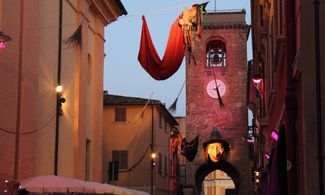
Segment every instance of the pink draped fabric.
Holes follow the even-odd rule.
[[[151,76],[153,78],[157,80],[163,80],[167,79],[175,73],[179,68],[182,62],[185,52],[185,48],[183,34],[181,26],[179,24],[179,18],[176,19],[171,28],[165,52],[162,61],[156,51],[156,50],[151,38],[150,34],[145,17],[142,16],[143,23],[139,53],[138,54],[138,60],[142,66]]]

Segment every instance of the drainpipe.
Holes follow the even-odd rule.
[[[62,16],[63,4],[62,0],[60,0],[59,5],[59,24],[58,43],[58,66],[57,81],[57,85],[58,87],[61,83],[61,66],[62,42]],[[54,162],[54,175],[58,175],[58,160],[59,134],[59,128],[60,116],[58,106],[59,98],[61,97],[59,93],[57,93],[56,106],[56,119],[55,138],[55,157]]]
[[[153,154],[154,150],[153,146],[154,138],[154,108],[152,104],[152,113],[151,128],[152,126],[151,133],[151,154]],[[155,159],[151,158],[151,195],[153,195],[153,190],[154,192],[153,188],[154,172],[154,165],[153,167],[154,160]]]
[[[14,179],[18,180],[19,155],[20,141],[20,133],[21,123],[20,125],[21,119],[21,106],[22,78],[22,70],[23,46],[24,23],[23,21],[24,15],[24,5],[23,1],[20,1],[20,22],[19,41],[19,58],[18,77],[17,96],[17,102],[16,121],[16,129],[15,148],[15,153],[14,172]]]
[[[319,181],[319,194],[322,195],[324,194],[324,176],[323,157],[323,153],[322,132],[322,115],[321,96],[320,67],[320,48],[319,41],[320,43],[319,30],[319,4],[320,4],[319,0],[314,0],[313,5],[314,5],[315,29],[315,61],[316,87],[316,107],[317,125],[318,147],[318,151]]]

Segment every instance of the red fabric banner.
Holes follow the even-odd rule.
[[[171,28],[165,52],[162,61],[156,51],[156,50],[151,38],[150,34],[145,17],[143,15],[142,18],[143,22],[142,31],[140,45],[138,56],[138,60],[142,66],[151,76],[153,78],[157,80],[163,80],[167,79],[175,73],[179,68],[182,62],[185,52],[185,48],[184,39],[183,35],[182,28],[179,24],[179,17],[176,19]]]

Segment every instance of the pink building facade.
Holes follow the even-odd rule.
[[[260,173],[255,179],[256,194],[288,194],[293,195],[324,194],[324,123],[324,100],[325,83],[324,54],[325,48],[324,39],[325,27],[324,23],[325,13],[323,2],[317,0],[313,1],[300,0],[292,1],[281,1],[259,0],[261,1],[252,1],[253,51],[254,58],[251,64],[251,78],[258,76],[263,80],[259,83],[255,83],[251,80],[249,99],[249,106],[254,115],[253,126],[255,139],[254,146],[255,159],[253,163],[255,167],[255,171]]]

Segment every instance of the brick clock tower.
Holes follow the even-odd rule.
[[[200,194],[202,182],[206,175],[215,170],[220,170],[228,174],[234,182],[237,193],[243,195],[247,195],[251,189],[251,173],[248,148],[246,140],[248,124],[247,110],[247,40],[250,26],[246,24],[245,19],[246,12],[243,10],[235,12],[224,12],[204,13],[202,20],[202,28],[201,39],[193,38],[192,43],[192,57],[187,56],[186,61],[186,135],[190,140],[199,135],[200,142],[198,152],[194,161],[187,166],[187,181],[192,182],[195,187],[196,194]],[[203,149],[202,144],[210,139],[212,131],[218,131],[219,138],[227,142],[230,148],[228,157],[215,163],[207,163],[206,156]],[[216,84],[218,87],[218,92],[216,89]]]

